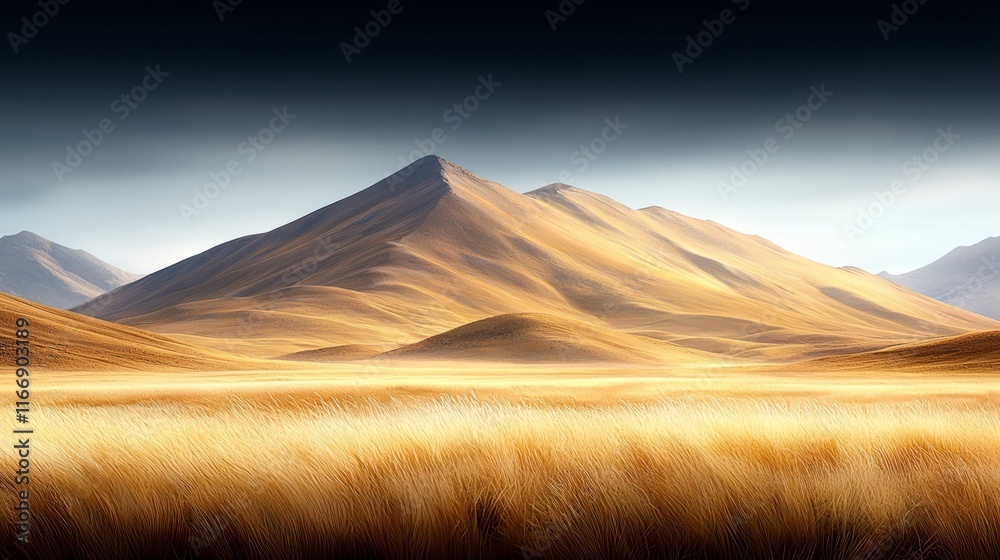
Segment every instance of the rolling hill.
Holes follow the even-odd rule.
[[[158,371],[191,370],[203,371],[248,369],[271,366],[266,364],[177,341],[167,337],[45,306],[31,301],[0,293],[0,324],[10,325],[11,329],[0,333],[0,363],[14,364],[13,326],[18,318],[26,318],[29,322],[32,368],[47,370],[103,371],[153,370]]]
[[[951,305],[989,317],[1000,320],[1000,237],[993,237],[971,246],[957,248],[938,260],[924,267],[902,275],[892,275],[882,271],[879,275],[905,287]]]
[[[651,338],[593,326],[582,322],[541,314],[507,314],[477,321],[384,354],[388,358],[431,359],[460,359],[470,361],[521,361],[557,363],[566,362],[603,362],[683,365],[708,362],[711,358],[703,352]]]
[[[50,306],[65,309],[74,307],[139,278],[135,275],[120,270],[81,250],[73,250],[52,242],[31,232],[24,231],[16,235],[0,237],[0,291]]]
[[[657,207],[634,210],[601,195],[558,183],[522,195],[432,155],[365,190],[272,231],[232,240],[77,307],[79,312],[250,356],[271,357],[356,345],[398,348],[400,353],[424,352],[446,339],[430,338],[484,319],[515,314],[544,315],[546,323],[569,326],[590,350],[579,349],[579,356],[604,355],[594,344],[611,332],[630,341],[656,341],[668,358],[684,347],[693,355],[715,353],[755,361],[788,361],[805,357],[862,351],[925,339],[1000,328],[1000,323],[943,304],[858,269],[827,267],[788,252],[763,239]],[[522,361],[535,343],[510,348],[507,358]],[[546,328],[536,325],[522,340],[537,339]]]
[[[1000,331],[981,332],[899,345],[874,351],[849,355],[825,357],[792,366],[797,369],[831,371],[864,370],[892,371],[991,372],[1000,371]]]

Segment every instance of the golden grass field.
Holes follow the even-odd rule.
[[[40,373],[34,378],[33,503],[32,558],[828,558],[856,559],[923,558],[1000,558],[1000,383],[990,374],[775,373],[748,369],[715,370],[467,364],[396,365],[368,369],[358,365],[320,366],[298,371],[183,373]],[[11,446],[3,446],[4,470],[14,471]],[[20,557],[5,538],[0,553]],[[2,428],[9,431],[14,423],[4,414]],[[12,492],[11,479],[4,477],[4,493]],[[14,511],[4,508],[8,527]]]

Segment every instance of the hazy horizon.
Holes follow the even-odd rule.
[[[2,57],[9,80],[0,97],[9,112],[0,160],[6,172],[0,182],[2,236],[28,229],[65,246],[79,248],[131,273],[147,274],[238,236],[270,230],[365,188],[400,168],[411,152],[434,153],[521,193],[558,181],[607,195],[633,208],[660,206],[765,238],[820,263],[902,273],[928,264],[954,248],[1000,234],[991,218],[1000,200],[996,166],[1000,62],[987,21],[968,21],[963,9],[924,3],[893,31],[879,26],[893,17],[893,5],[776,7],[741,1],[671,8],[668,22],[626,7],[586,2],[555,18],[560,4],[509,5],[472,19],[446,8],[404,2],[367,43],[355,35],[386,9],[388,2],[338,7],[324,18],[309,17],[309,3],[283,11],[243,3],[218,15],[212,3],[175,4],[138,11],[112,4],[100,8],[65,5],[25,43],[7,47]],[[201,213],[185,216],[181,209],[233,160],[241,170]],[[844,226],[859,226],[858,209],[877,205],[896,180],[904,187],[884,212],[851,235]],[[603,134],[609,119],[627,126],[593,158],[577,152]],[[4,6],[4,30],[17,34],[37,5]],[[285,108],[293,116],[253,149],[244,144]],[[727,190],[735,167],[757,168],[736,191]],[[99,137],[96,147],[76,162],[66,149]],[[770,140],[773,151],[761,166],[751,160]],[[142,101],[122,100],[139,86]],[[104,121],[114,129],[95,136]],[[913,162],[930,154],[934,163]],[[689,47],[700,36],[706,46]]]
[[[120,248],[124,240],[108,228],[110,235],[105,242],[96,235],[82,236],[72,231],[64,238],[59,238],[38,227],[28,227],[0,232],[0,237],[14,235],[23,230],[30,231],[61,245],[74,249],[82,249],[106,262],[129,272],[143,275],[155,272],[224,242],[246,235],[266,232],[299,218],[312,211],[340,200],[371,185],[367,185],[352,192],[345,191],[344,196],[328,203],[322,203],[314,208],[303,207],[299,212],[293,208],[282,214],[271,213],[260,217],[261,228],[250,225],[244,220],[242,228],[237,224],[225,231],[218,231],[218,235],[201,243],[185,243],[177,244],[170,238],[148,240],[155,252],[165,251],[159,254],[133,254],[123,253]],[[957,240],[955,245],[946,247],[940,254],[932,254],[929,250],[913,258],[927,255],[927,260],[910,267],[894,270],[888,267],[865,267],[853,262],[824,261],[819,250],[812,254],[809,247],[803,248],[782,242],[778,237],[762,234],[758,231],[740,228],[733,225],[733,221],[726,222],[710,215],[697,215],[691,212],[692,217],[714,221],[747,234],[760,234],[785,248],[821,263],[833,266],[859,266],[872,273],[886,271],[897,274],[911,271],[931,263],[957,247],[974,245],[993,235],[976,238],[975,233],[963,236],[961,230],[946,239]],[[625,202],[625,197],[617,196],[613,186],[601,191],[572,183],[576,187],[583,188]],[[676,207],[646,199],[650,203],[628,204],[634,209],[650,206],[660,206],[679,212]],[[522,188],[515,188],[505,184],[518,192],[525,193],[558,180],[554,180],[549,183],[542,183]],[[76,241],[82,237],[90,239],[91,245],[81,247]],[[52,229],[59,235],[66,235],[64,230],[57,226]],[[199,217],[191,216],[187,226],[192,225]],[[132,263],[140,266],[147,262],[144,269],[122,263]],[[101,249],[114,256],[106,258],[102,253]],[[44,206],[44,212],[51,212],[52,206]],[[755,224],[752,220],[744,223],[751,225]]]

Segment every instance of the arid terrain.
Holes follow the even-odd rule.
[[[359,192],[275,230],[230,241],[124,286],[75,309],[79,313],[160,333],[197,345],[264,359],[322,349],[337,355],[336,347],[364,345],[386,352],[459,328],[451,337],[477,336],[473,322],[513,314],[535,314],[531,326],[508,325],[518,336],[589,345],[602,329],[640,359],[659,340],[660,361],[686,360],[692,349],[735,360],[782,361],[879,349],[889,345],[1000,328],[999,322],[924,297],[860,269],[830,267],[793,254],[763,239],[656,207],[634,210],[604,196],[558,183],[524,195],[432,155]],[[488,337],[496,348],[477,347],[480,358],[536,360],[540,355],[529,342],[512,348],[506,339]],[[443,345],[425,344],[405,351],[445,359],[451,354]],[[572,352],[565,359],[589,362],[588,354]]]
[[[44,558],[637,558],[993,559],[1000,555],[1000,323],[928,298],[855,268],[828,268],[758,238],[658,208],[635,211],[593,193],[558,184],[522,195],[437,158],[427,158],[377,185],[276,230],[232,241],[108,293],[70,312],[0,294],[0,363],[15,364],[14,324],[25,317],[31,330],[32,545],[1,541],[0,554]],[[18,469],[14,448],[3,446],[3,469]],[[5,431],[17,428],[12,415],[0,415]],[[0,406],[14,408],[12,390],[0,397]],[[15,485],[5,476],[4,491],[14,501]]]

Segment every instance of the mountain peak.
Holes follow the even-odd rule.
[[[456,165],[437,155],[431,154],[418,159],[413,162],[414,165],[435,165],[442,169],[448,167],[453,167]]]
[[[428,155],[418,159],[366,190],[384,195],[394,196],[405,193],[410,194],[417,194],[435,197],[455,191],[457,187],[474,188],[485,187],[489,190],[497,186],[464,168],[435,155]]]
[[[19,241],[36,243],[39,242],[48,242],[48,240],[41,236],[32,232],[24,230],[16,234],[0,237],[0,239],[6,239]]]
[[[400,171],[411,168],[418,169],[444,170],[450,167],[456,167],[452,163],[436,155],[431,154],[431,155],[424,156],[415,160]]]
[[[458,171],[470,173],[462,167],[436,155],[432,154],[416,159],[386,179],[390,179],[394,176],[410,177],[417,173],[426,174],[444,173],[450,171]]]
[[[575,192],[581,190],[571,185],[556,182],[558,183],[552,183],[542,187],[526,193],[528,195],[537,195],[556,194],[564,191]]]
[[[1000,236],[995,236],[993,237],[989,237],[981,241],[970,246],[963,248],[976,249],[982,249],[989,248],[995,246],[1000,246]]]
[[[412,162],[375,185],[387,184],[394,193],[399,186],[414,183],[419,183],[427,179],[442,178],[444,172],[451,164],[445,160],[435,155],[429,155],[420,158]]]
[[[471,201],[480,201],[491,200],[495,203],[503,199],[519,198],[521,195],[500,184],[482,177],[465,168],[455,164],[435,155],[429,155],[416,160],[396,173],[364,191],[384,199],[400,197],[422,199],[426,201],[437,200],[450,194]]]
[[[23,231],[17,234],[0,238],[0,291],[48,305],[61,308],[72,307],[134,280],[138,277],[118,269],[81,250],[67,248],[29,231]]]

